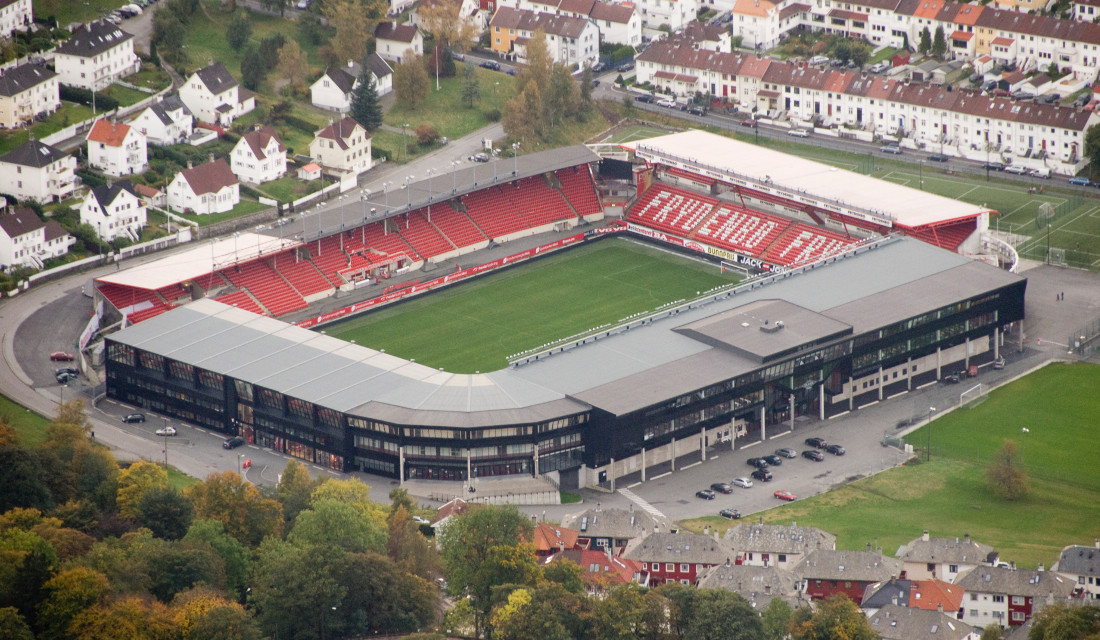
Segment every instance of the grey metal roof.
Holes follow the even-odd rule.
[[[1034,598],[1046,598],[1050,596],[1057,598],[1064,598],[1070,596],[1076,585],[1076,581],[1065,578],[1054,572],[1006,568],[1002,567],[977,566],[954,582],[970,593],[986,593],[1016,596],[1030,596]]]
[[[12,97],[30,89],[57,76],[55,72],[43,66],[29,63],[0,71],[0,96]]]
[[[1075,545],[1064,548],[1054,569],[1060,572],[1082,576],[1100,576],[1100,542],[1096,545],[1090,546]]]
[[[645,562],[658,562],[720,564],[727,562],[733,557],[733,551],[723,542],[706,535],[690,533],[654,533],[643,538],[635,538],[627,545],[622,554],[624,558]]]
[[[773,566],[737,565],[721,564],[706,570],[697,584],[701,588],[720,588],[739,593],[751,601],[758,600],[763,596],[768,598],[776,596],[792,597],[797,595],[797,586],[798,580],[793,572]]]
[[[29,140],[0,158],[0,162],[3,162],[25,166],[40,168],[46,167],[64,158],[67,154],[54,147],[37,140]]]
[[[739,552],[782,553],[789,554],[799,553],[804,554],[816,549],[835,549],[836,536],[814,527],[799,526],[793,521],[790,526],[784,525],[749,523],[742,523],[726,532],[725,539],[731,548]]]
[[[65,41],[55,49],[55,55],[70,55],[88,58],[101,54],[134,37],[109,21],[104,20],[90,23],[86,28],[74,32],[71,38]]]
[[[869,617],[870,625],[882,640],[961,640],[980,630],[973,627],[942,612],[931,610],[915,609],[900,605],[888,604]]]
[[[603,509],[598,506],[581,512],[563,516],[561,526],[577,530],[581,537],[626,539],[641,538],[655,532],[669,533],[671,522],[666,516],[656,516],[642,510],[626,509]]]
[[[994,550],[992,546],[974,541],[967,536],[962,538],[930,537],[926,539],[922,536],[908,543],[900,555],[901,560],[905,562],[928,563],[979,564],[988,562]]]
[[[885,581],[897,577],[901,573],[902,564],[900,560],[883,555],[880,551],[860,551],[825,549],[814,549],[792,570],[795,575],[805,579],[834,580],[847,580],[869,582]]]

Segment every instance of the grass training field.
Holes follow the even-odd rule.
[[[923,462],[929,427],[923,427],[906,439],[917,448],[920,460],[814,497],[772,509],[762,514],[765,522],[788,523],[791,519],[837,534],[837,548],[861,549],[868,541],[879,545],[889,554],[927,529],[935,536],[961,536],[965,533],[996,548],[1002,559],[1030,568],[1041,562],[1051,567],[1064,545],[1089,544],[1100,535],[1100,442],[1094,429],[1100,410],[1100,366],[1085,364],[1054,364],[992,392],[988,400],[972,409],[958,409],[931,422],[932,462]],[[1009,439],[1016,441],[1029,478],[1030,494],[1015,503],[991,495],[984,474],[992,455]],[[733,523],[714,517],[690,521],[689,527],[700,530],[705,523],[725,529]]]
[[[694,297],[697,292],[737,281],[733,273],[721,274],[718,267],[627,240],[605,240],[567,251],[432,294],[326,328],[328,334],[432,366],[460,373],[486,372],[505,368],[508,356],[609,323],[678,300]]]

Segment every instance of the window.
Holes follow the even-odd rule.
[[[949,572],[952,573],[958,573],[959,570],[958,565],[952,564],[953,565],[949,565]]]
[[[1025,597],[1021,596],[1012,596],[1011,603],[1012,601],[1012,605],[1021,606],[1025,604]]]
[[[978,599],[978,595],[975,593],[971,593],[970,596],[970,600],[973,601],[977,601]]]
[[[675,569],[675,564],[673,563],[666,563],[665,566],[665,570],[668,572],[673,572]]]
[[[1012,614],[1012,620],[1014,621],[1021,622],[1025,621],[1025,616],[1024,612],[1014,611]]]
[[[1005,601],[1005,596],[1001,595],[993,595],[991,600],[995,603],[1004,603]]]
[[[680,571],[683,572],[688,572],[689,570],[689,565],[687,564],[680,564]]]
[[[978,616],[978,610],[972,608],[969,612],[970,617],[975,618]]]

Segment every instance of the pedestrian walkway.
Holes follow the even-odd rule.
[[[618,492],[629,499],[646,512],[657,518],[667,519],[667,516],[651,504],[628,489],[619,489]]]

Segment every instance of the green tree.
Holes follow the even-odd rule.
[[[477,69],[473,64],[467,63],[464,66],[464,83],[462,93],[462,100],[469,108],[473,107],[475,102],[479,101],[481,97]]]
[[[312,45],[320,45],[326,38],[325,28],[321,22],[320,18],[316,13],[310,12],[302,12],[297,19],[297,23],[298,33],[304,41]],[[339,63],[340,65],[347,63],[344,61]]]
[[[1093,168],[1100,168],[1100,123],[1087,128],[1084,146],[1085,157],[1089,158]]]
[[[1100,637],[1100,608],[1094,605],[1080,606],[1068,606],[1062,602],[1041,609],[1034,617],[1027,640],[1095,640]]]
[[[549,86],[554,63],[547,44],[545,33],[540,30],[536,30],[528,42],[526,48],[526,64],[519,69],[515,77],[515,86],[527,88],[532,83],[541,89]]]
[[[544,93],[543,106],[543,116],[547,123],[552,127],[559,124],[567,117],[573,114],[577,108],[578,98],[578,91],[577,84],[568,68],[563,65],[554,65],[551,74],[548,90]]]
[[[183,538],[184,543],[192,547],[208,546],[219,556],[224,564],[227,586],[230,592],[238,597],[244,593],[251,568],[251,555],[248,548],[227,533],[222,523],[212,520],[198,520],[193,523]]]
[[[433,625],[439,603],[439,590],[432,582],[404,572],[387,557],[372,553],[348,554],[341,566],[334,569],[340,584],[346,588],[346,594],[339,605],[333,619],[334,631],[348,637],[368,637],[373,634],[413,632]]]
[[[45,597],[44,585],[57,571],[59,560],[55,549],[41,536],[34,532],[12,527],[0,533],[0,607],[14,607],[26,618],[32,619],[39,604]]]
[[[69,624],[80,612],[101,603],[110,591],[110,585],[105,574],[85,567],[74,567],[60,572],[44,584],[45,597],[38,610],[38,616],[41,640],[63,640],[70,637],[67,631]]]
[[[240,64],[241,78],[241,84],[250,90],[256,90],[264,80],[268,70],[268,66],[259,50],[253,46],[249,46],[245,48]]]
[[[850,599],[843,595],[835,595],[821,602],[816,610],[812,611],[807,607],[796,609],[792,617],[790,631],[792,640],[823,640],[835,638],[843,638],[847,640],[877,640],[878,634],[871,628],[867,618]]]
[[[227,533],[248,547],[257,546],[266,536],[280,534],[282,527],[281,505],[275,500],[263,497],[255,486],[245,482],[234,472],[228,471],[209,475],[202,483],[189,486],[184,491],[184,495],[191,501],[197,518],[216,520],[223,524]]]
[[[865,43],[857,43],[852,46],[851,51],[851,60],[859,67],[861,68],[869,61],[872,51]]]
[[[525,540],[532,540],[533,527],[529,519],[512,505],[504,506],[475,506],[453,520],[438,536],[449,590],[452,595],[468,595],[475,612],[475,637],[479,636],[493,603],[493,588],[507,584],[529,584],[538,571]]]
[[[143,494],[137,506],[135,520],[138,525],[149,529],[157,537],[172,540],[180,539],[186,534],[193,521],[194,511],[190,501],[177,490],[168,486],[152,487]]]
[[[981,633],[980,640],[1003,640],[1005,635],[1004,629],[1000,624],[992,623],[983,628]]]
[[[587,107],[591,102],[593,87],[593,75],[590,66],[586,65],[583,71],[579,91],[580,102]]]
[[[371,551],[379,553],[385,552],[386,532],[374,520],[353,506],[334,500],[314,500],[310,508],[299,513],[294,525],[287,538],[288,542],[300,547],[321,546],[337,548],[349,552],[358,552]]]
[[[645,591],[634,583],[612,586],[604,599],[596,603],[596,618],[597,636],[603,640],[663,640],[666,636],[665,632],[667,599],[653,590]]]
[[[409,109],[415,110],[428,94],[430,87],[430,79],[424,67],[423,59],[418,56],[407,56],[404,62],[395,65],[393,76],[393,88],[396,100],[402,103]]]
[[[1017,450],[1017,446],[1014,440],[1006,440],[1001,449],[995,454],[993,462],[987,470],[986,475],[990,490],[999,497],[1006,500],[1016,500],[1026,496],[1028,492],[1028,478]]]
[[[135,549],[135,558],[147,579],[148,591],[161,602],[168,603],[178,594],[199,585],[204,585],[223,590],[226,585],[224,566],[212,548],[191,547],[178,541],[170,541],[159,539],[149,539]]]
[[[246,44],[252,33],[252,27],[250,22],[247,18],[244,11],[235,11],[230,19],[226,29],[226,42],[235,51],[239,51]]]
[[[784,640],[787,636],[787,631],[793,611],[791,606],[781,598],[773,597],[762,614],[762,621],[764,636],[767,640]]]
[[[365,66],[358,79],[358,85],[354,88],[350,109],[350,116],[370,132],[376,131],[383,123],[383,111],[379,99],[373,76]]]
[[[746,599],[739,594],[723,589],[700,589],[696,595],[693,609],[694,613],[688,624],[685,640],[764,640],[764,634],[761,618]]]
[[[430,580],[439,568],[438,553],[435,546],[420,533],[419,526],[412,519],[404,504],[397,504],[396,509],[392,510],[388,522],[388,531],[387,552],[392,561],[406,573]]]
[[[292,458],[287,462],[276,489],[276,497],[282,506],[284,517],[287,523],[292,523],[300,512],[308,507],[312,493],[319,485],[321,481],[312,479],[308,468]],[[352,112],[354,118],[355,108],[353,101]]]
[[[576,594],[584,593],[585,587],[583,577],[584,573],[582,568],[576,563],[566,559],[559,559],[545,566],[543,572],[545,580],[559,584],[568,592]]]
[[[540,138],[542,129],[541,121],[542,113],[542,102],[541,93],[537,85],[532,81],[527,84],[522,92],[511,99],[506,103],[503,115],[503,126],[505,132],[511,139]]]
[[[35,637],[23,616],[13,607],[4,607],[0,609],[0,640],[35,640]]]
[[[283,17],[286,9],[290,5],[290,0],[261,0],[261,3],[264,8],[270,11],[278,11],[280,16]],[[311,13],[305,12],[298,17],[300,19],[308,15],[315,15]]]
[[[947,49],[945,34],[942,26],[937,26],[934,36],[931,51],[932,55],[942,58]]]
[[[920,33],[920,38],[918,46],[918,52],[922,54],[926,54],[931,50],[932,46],[931,32],[927,26]]]
[[[628,94],[622,97],[621,103],[621,114],[624,119],[629,119],[635,116],[636,108],[632,96]]]
[[[46,481],[47,473],[38,453],[19,447],[0,447],[0,513],[16,507],[35,508],[45,510],[50,509],[54,503],[50,489]]]
[[[252,600],[261,629],[266,635],[290,638],[315,638],[321,635],[322,621],[326,615],[332,616],[334,607],[338,608],[347,593],[347,588],[340,583],[338,570],[346,561],[346,554],[339,550],[322,547],[299,548],[271,537],[261,544],[252,581]]]

